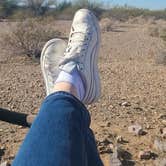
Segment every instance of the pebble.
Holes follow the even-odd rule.
[[[106,125],[106,127],[110,127],[111,125],[111,123],[109,121]]]
[[[147,124],[146,127],[146,129],[151,129],[152,128],[151,125]]]
[[[158,140],[160,139],[155,139],[154,144],[154,148],[159,151],[162,152],[166,152],[166,141]]]
[[[163,138],[166,139],[166,128],[165,126],[162,130],[161,128],[161,133]]]
[[[166,114],[160,114],[158,117],[158,119],[166,119]]]
[[[110,165],[113,166],[122,166],[122,163],[120,159],[120,156],[118,147],[115,147],[115,149],[111,157],[110,161]]]
[[[106,146],[110,144],[112,142],[107,138],[105,138],[101,140],[97,143],[100,145],[105,145]]]
[[[151,151],[140,151],[138,155],[138,158],[142,160],[144,159],[145,160],[149,160],[151,157]]]
[[[32,124],[36,116],[34,115],[28,115],[26,118],[27,123],[30,125]]]
[[[120,106],[128,107],[132,105],[128,102],[124,102],[120,104],[122,105]]]
[[[162,120],[161,123],[164,125],[166,125],[166,120]]]
[[[110,149],[114,149],[114,146],[111,142],[109,145]]]
[[[143,130],[142,126],[137,124],[138,125],[132,125],[128,127],[128,131],[131,133],[132,133],[136,135],[143,135],[144,131],[143,133]]]
[[[5,146],[1,146],[0,149],[1,150],[5,150]]]
[[[106,137],[105,139],[98,141],[97,145],[99,150],[100,154],[109,153],[113,152],[112,151],[112,149],[110,145],[111,143]]]
[[[117,136],[116,141],[117,139],[117,143],[123,143],[124,141],[123,137],[121,136]]]

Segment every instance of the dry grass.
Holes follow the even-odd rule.
[[[164,51],[159,52],[157,56],[156,57],[156,62],[157,64],[166,65],[166,50]]]
[[[165,42],[166,40],[166,28],[164,28],[161,32],[160,36]]]
[[[152,26],[154,27],[150,27],[149,30],[149,35],[153,37],[159,37],[160,35],[159,28],[156,26]]]
[[[60,37],[62,35],[59,31],[55,30],[52,28],[47,26],[44,21],[32,19],[28,19],[28,20],[21,22],[16,23],[16,25],[11,32],[3,36],[3,44],[5,47],[7,49],[13,52],[17,54],[22,54],[32,58],[35,59],[39,57],[40,57],[41,50],[45,42],[46,42],[51,39],[56,37]]]

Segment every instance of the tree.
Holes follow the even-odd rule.
[[[38,16],[39,15],[43,15],[48,9],[50,5],[56,4],[56,0],[27,0],[27,5],[34,13],[34,14]]]
[[[14,0],[0,0],[0,18],[5,18],[10,15],[11,15],[13,11],[17,8],[17,2]]]
[[[42,6],[45,0],[27,0],[27,4],[29,8],[33,11],[35,15],[41,15],[43,11]]]

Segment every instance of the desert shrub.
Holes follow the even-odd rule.
[[[113,27],[112,29],[113,22],[112,24],[113,21],[111,19],[107,18],[102,18],[104,19],[101,19],[100,23],[101,31],[103,32],[107,32],[112,31]]]
[[[149,35],[153,37],[159,37],[160,36],[159,32],[160,34],[159,29],[157,26],[152,26],[154,27],[150,27],[148,31],[149,31]]]
[[[13,12],[8,18],[11,20],[17,20],[15,21],[21,20],[19,21],[24,20],[27,18],[33,18],[34,16],[34,15],[30,9],[28,8],[24,8],[26,7],[22,8],[24,7],[20,8],[16,9],[18,10],[13,11]]]
[[[166,28],[164,28],[161,32],[160,36],[165,42],[166,40]]]
[[[32,19],[30,20],[31,19],[27,20],[26,21],[17,23],[15,27],[10,33],[3,36],[3,46],[4,44],[7,49],[9,49],[9,47],[13,54],[14,53],[26,55],[34,59],[40,57],[41,52],[42,48],[46,41],[48,41],[48,40],[56,37],[60,37],[62,35],[59,31],[52,29],[54,28],[48,27],[45,23],[45,22]]]
[[[111,17],[121,21],[125,21],[129,19],[130,18],[132,18],[142,16],[145,18],[153,17],[155,19],[165,19],[166,21],[166,10],[161,10],[155,11],[147,9],[144,9],[132,7],[126,5],[124,6],[116,6],[112,8],[105,10],[104,9],[101,15],[102,19],[104,17]]]
[[[166,65],[166,51],[160,51],[156,57],[156,62],[157,64],[161,64]]]
[[[116,6],[114,7],[109,10],[110,9],[103,11],[105,12],[103,12],[101,17],[110,17],[114,18],[118,20],[124,21],[129,19],[131,17],[137,17],[143,15],[143,13],[147,10],[135,8],[126,6]]]

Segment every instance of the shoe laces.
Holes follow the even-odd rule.
[[[90,38],[91,38],[91,34],[87,28],[85,31],[75,31],[75,30],[72,26],[72,28],[69,39],[68,44],[68,45],[64,54],[65,56],[65,58],[75,59],[75,57],[81,57],[85,55],[87,51],[88,46]]]

